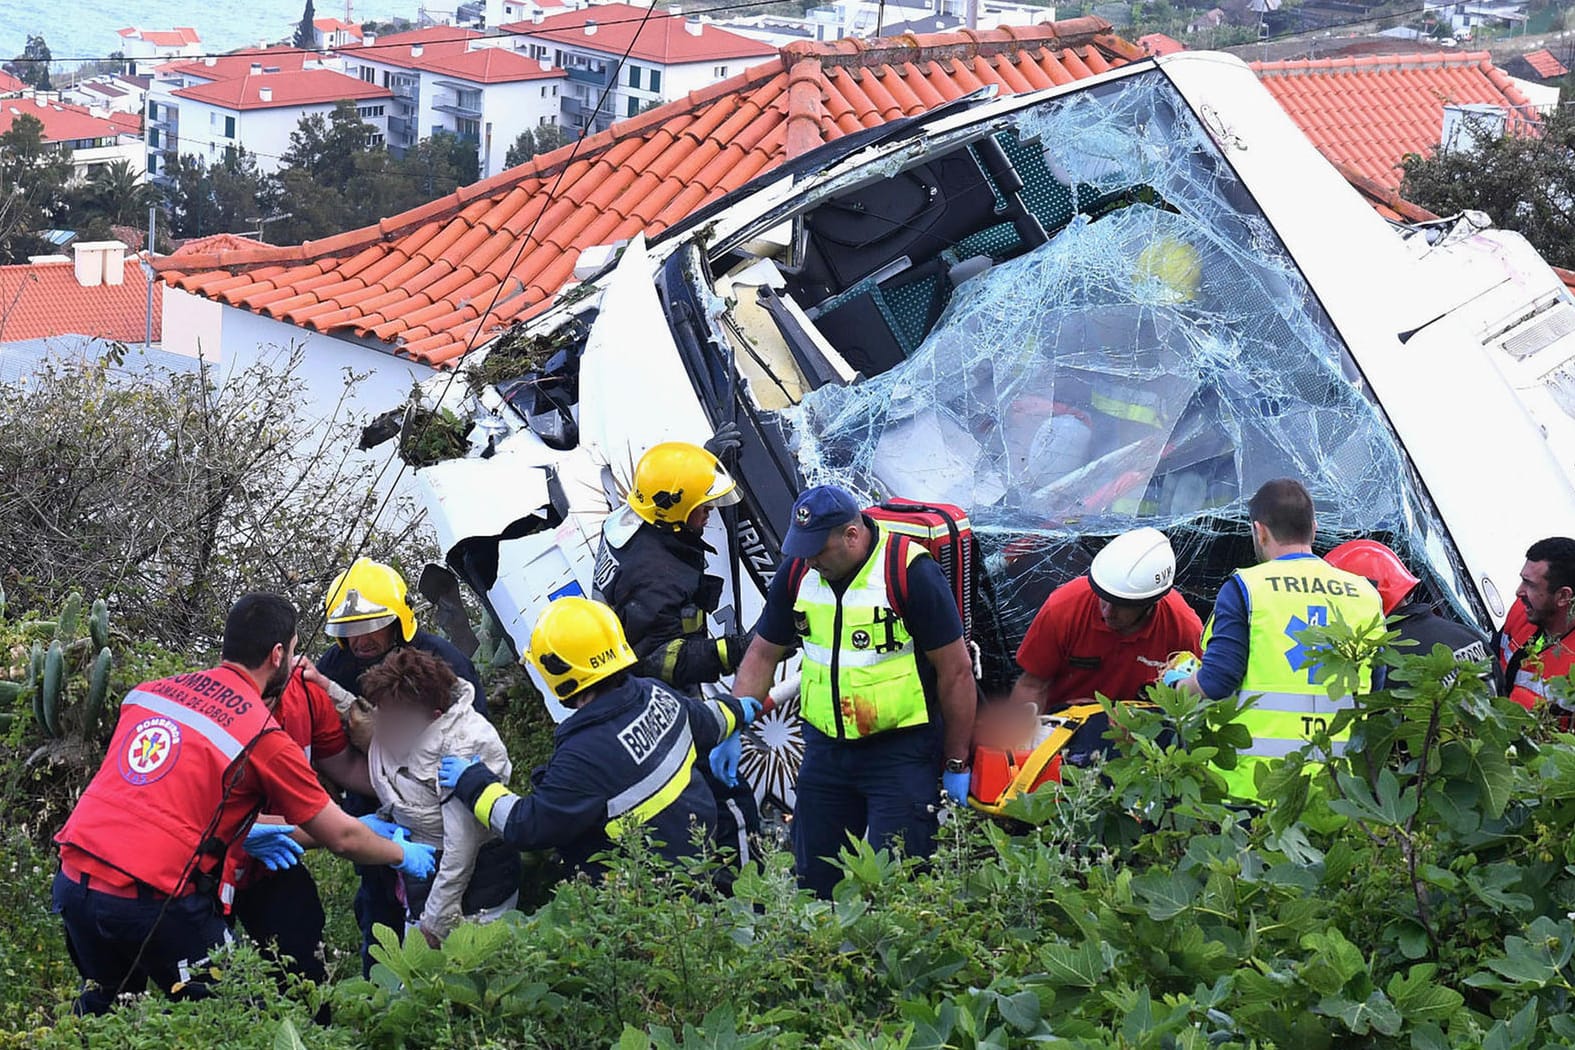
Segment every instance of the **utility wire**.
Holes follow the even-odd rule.
[[[349,559],[339,559],[341,564],[350,565],[363,554],[372,541],[377,522],[393,498],[397,485],[410,465],[400,457],[402,437],[395,437],[390,455],[373,479],[369,490],[374,493],[391,466],[398,460],[399,467],[366,524],[361,540]],[[512,272],[533,239],[538,225],[553,203],[562,184],[590,130],[588,123],[576,138],[568,158],[561,167],[519,244],[507,272]],[[433,405],[441,406],[461,372],[466,358],[476,349],[486,330],[486,321],[496,307],[508,282],[500,281],[486,307],[476,321],[463,351],[451,362],[448,376]],[[614,86],[620,82],[622,70],[654,10],[658,0],[650,0],[645,16],[616,64],[616,71],[597,100],[595,112],[599,112]],[[415,443],[424,437],[437,418],[435,411],[412,436]]]

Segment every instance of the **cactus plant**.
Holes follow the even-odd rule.
[[[113,662],[112,651],[107,646],[100,649],[92,667],[88,692],[84,707],[84,714],[82,732],[84,736],[89,736],[95,731],[108,690],[109,678]]]
[[[102,650],[109,645],[109,617],[107,600],[100,598],[93,603],[89,620],[89,627],[92,644],[95,649]]]
[[[86,619],[87,637],[76,637],[83,624],[83,596],[75,591],[64,602],[56,620],[33,620],[6,625],[18,643],[11,648],[11,681],[0,681],[0,712],[22,700],[31,704],[34,725],[47,740],[58,740],[69,734],[87,738],[95,732],[107,696],[114,659],[109,644],[108,604],[103,598],[95,601]],[[81,721],[65,717],[75,697],[84,699]]]
[[[72,591],[63,605],[56,625],[55,640],[65,645],[75,640],[83,598],[80,592]]]

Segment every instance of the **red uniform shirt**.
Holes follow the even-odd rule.
[[[345,751],[349,745],[342,721],[328,693],[318,685],[306,682],[300,673],[292,675],[274,711],[274,716],[285,731],[302,749],[308,760],[332,757]]]
[[[234,845],[224,863],[228,870],[243,857],[238,846],[254,813],[265,806],[294,824],[312,820],[330,803],[299,746],[285,733],[273,728],[254,686],[246,676],[224,667],[143,685],[127,697],[107,758],[57,838],[65,867],[105,885],[126,888],[139,881],[165,893],[190,893],[192,884],[179,882],[212,819],[211,837]],[[232,753],[233,759],[220,778],[214,770]],[[225,870],[220,881],[233,882],[235,871]],[[222,784],[233,776],[233,785],[226,795]],[[147,834],[130,833],[140,825]]]
[[[1568,635],[1556,642],[1550,641],[1528,620],[1524,604],[1517,600],[1512,603],[1498,638],[1496,657],[1509,699],[1530,711],[1540,701],[1552,702],[1553,698],[1546,684],[1548,680],[1567,676],[1575,665],[1575,634]]]
[[[1144,626],[1134,635],[1121,635],[1107,627],[1099,611],[1099,600],[1085,575],[1057,588],[1039,610],[1016,655],[1021,670],[1050,682],[1049,703],[1051,709],[1101,694],[1113,700],[1135,699],[1158,678],[1172,652],[1198,650],[1202,629],[1200,619],[1175,590],[1165,594]]]

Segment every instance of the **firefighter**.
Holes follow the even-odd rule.
[[[640,660],[636,671],[690,693],[733,672],[747,645],[746,637],[735,634],[712,639],[707,631],[707,616],[721,605],[723,579],[707,572],[707,557],[715,552],[703,536],[712,508],[738,503],[736,484],[711,448],[679,442],[657,444],[639,459],[627,505],[640,524],[630,532],[623,515],[609,516],[597,564],[593,596],[609,605],[620,618],[629,643]],[[751,785],[739,782],[735,771],[713,770],[706,764],[701,772],[717,801],[717,843],[733,850],[739,865],[749,860],[749,835],[759,830],[759,813]],[[737,429],[727,426],[712,439],[716,449],[738,446]]]
[[[301,847],[289,837],[297,826],[320,845],[363,864],[392,866],[416,876],[431,874],[434,851],[398,835],[386,840],[336,806],[323,791],[301,750],[271,717],[265,697],[278,694],[289,677],[296,643],[296,609],[279,596],[252,593],[237,600],[225,620],[221,666],[140,685],[125,698],[106,757],[59,834],[61,868],[54,881],[54,909],[62,916],[69,951],[84,980],[78,1012],[104,1013],[121,992],[141,993],[150,979],[167,992],[200,995],[209,952],[230,940],[225,918],[242,849],[271,867],[296,863]],[[290,824],[254,825],[265,802]]]
[[[1203,624],[1174,587],[1176,570],[1175,555],[1167,538],[1155,528],[1143,527],[1112,538],[1093,559],[1089,573],[1058,587],[1040,607],[1015,657],[1022,671],[1010,698],[1014,705],[1033,703],[1041,713],[1101,695],[1113,699],[1135,699],[1160,675],[1173,652],[1197,652]]]
[[[1443,644],[1460,661],[1487,661],[1487,641],[1472,629],[1442,616],[1428,602],[1412,599],[1420,583],[1391,548],[1372,539],[1356,539],[1341,544],[1330,551],[1324,559],[1332,566],[1368,579],[1378,591],[1390,628],[1399,635],[1396,646],[1401,655],[1427,656],[1437,644]],[[1396,676],[1390,671],[1382,685],[1396,684]]]
[[[1180,684],[1215,700],[1235,695],[1256,699],[1238,719],[1252,732],[1252,743],[1233,769],[1221,770],[1233,798],[1257,800],[1254,771],[1267,758],[1280,757],[1303,747],[1314,733],[1325,729],[1337,710],[1354,705],[1351,696],[1332,701],[1319,679],[1317,656],[1297,637],[1301,630],[1342,620],[1356,630],[1383,630],[1383,607],[1376,589],[1364,578],[1333,567],[1311,552],[1316,529],[1313,501],[1304,486],[1294,479],[1275,479],[1262,485],[1247,504],[1257,565],[1236,571],[1222,586],[1204,636],[1200,667]],[[1370,671],[1363,669],[1361,693],[1370,686]],[[1337,750],[1346,734],[1336,740]]]
[[[1528,549],[1513,603],[1502,628],[1496,633],[1493,646],[1500,694],[1531,710],[1540,702],[1554,703],[1566,719],[1569,713],[1549,688],[1549,680],[1566,677],[1575,666],[1575,642],[1568,637],[1575,628],[1575,538],[1551,537],[1536,542]]]
[[[801,713],[805,739],[792,832],[799,883],[826,898],[840,877],[830,861],[847,843],[847,835],[866,836],[878,847],[900,843],[906,856],[923,858],[932,852],[942,783],[953,803],[966,803],[977,692],[957,604],[941,569],[920,545],[889,531],[863,513],[851,494],[831,485],[806,490],[796,501],[782,551],[789,560],[775,575],[751,644],[735,678],[736,697],[767,697],[776,667],[791,645],[802,647]]]
[[[658,681],[631,674],[638,661],[615,614],[605,604],[576,595],[553,600],[535,624],[526,656],[556,697],[574,713],[556,729],[552,758],[532,775],[533,790],[523,797],[510,792],[493,771],[475,757],[447,756],[440,762],[439,784],[455,793],[449,805],[462,805],[511,845],[524,851],[556,848],[570,869],[597,878],[602,868],[591,858],[610,849],[616,839],[638,825],[649,825],[659,853],[673,861],[694,856],[696,829],[710,833],[715,824],[715,803],[696,766],[725,739],[732,739],[760,711],[757,702],[725,699],[701,701],[686,697]]]
[[[363,718],[369,706],[355,699],[361,675],[399,647],[409,647],[436,655],[474,689],[473,706],[484,716],[487,712],[485,694],[474,663],[447,640],[419,628],[409,601],[406,582],[392,566],[361,557],[335,579],[326,596],[325,634],[337,642],[317,660],[316,671],[337,688],[337,703],[344,715]],[[401,930],[407,913],[399,898],[396,880],[382,867],[360,867],[361,880],[354,906],[362,937],[363,972],[370,975],[374,925],[381,924]],[[372,816],[379,806],[375,797],[355,793],[345,796],[346,810],[358,816]]]

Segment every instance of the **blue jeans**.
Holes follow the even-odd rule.
[[[182,984],[178,997],[195,998],[207,995],[208,958],[213,949],[231,941],[229,929],[210,897],[198,894],[167,900],[150,893],[135,900],[97,891],[59,872],[53,883],[53,908],[63,921],[68,950],[85,982],[76,1003],[76,1013],[106,1013],[119,993],[142,993],[150,979],[167,993]]]
[[[867,838],[877,849],[898,844],[906,857],[927,857],[933,852],[939,802],[939,781],[942,765],[942,728],[938,726],[879,735],[857,743],[837,742],[805,724],[805,751],[796,786],[797,800],[791,831],[799,884],[826,899],[842,875],[830,862],[848,842],[848,834]]]

